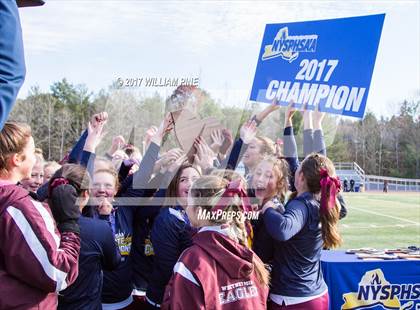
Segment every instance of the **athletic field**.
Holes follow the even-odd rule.
[[[340,221],[340,231],[344,240],[342,247],[344,249],[364,247],[373,247],[379,249],[402,247],[413,245],[420,246],[420,193],[406,193],[402,192],[394,193],[366,192],[364,193],[345,193],[344,197],[348,207],[348,214],[346,218]]]

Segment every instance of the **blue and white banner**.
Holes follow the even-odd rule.
[[[251,93],[250,100],[254,101],[271,103],[276,97],[280,105],[287,105],[293,101],[296,107],[304,107],[308,109],[314,109],[317,105],[319,110],[324,112],[362,118],[364,114],[374,66],[385,14],[315,21],[266,25]]]

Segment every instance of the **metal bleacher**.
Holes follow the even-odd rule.
[[[362,186],[364,190],[371,191],[383,191],[384,181],[388,181],[388,191],[416,191],[420,192],[420,179],[407,179],[390,177],[371,175],[366,175],[364,171],[357,163],[353,162],[337,162],[334,163],[336,170],[337,175],[339,176],[342,183],[346,177],[349,183],[351,179],[355,180],[355,191],[359,191],[360,187]]]

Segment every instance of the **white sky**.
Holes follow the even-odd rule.
[[[396,112],[392,105],[406,98],[413,98],[420,88],[420,1],[210,1],[105,1],[47,0],[43,7],[20,9],[23,30],[27,68],[27,77],[19,96],[25,97],[31,85],[38,85],[46,92],[52,83],[65,77],[74,84],[85,83],[93,92],[106,87],[118,78],[155,77],[200,77],[200,86],[210,92],[213,97],[227,104],[243,105],[247,102],[254,75],[265,24],[355,16],[382,13],[386,14],[367,106],[370,111],[388,116]],[[173,88],[148,88],[143,90],[150,92],[159,91],[164,96],[169,95]]]

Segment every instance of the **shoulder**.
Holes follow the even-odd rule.
[[[292,214],[300,215],[306,217],[310,212],[311,206],[311,201],[306,199],[306,197],[299,196],[287,202],[285,209],[285,214],[289,214],[294,213]]]
[[[166,225],[173,224],[186,224],[186,222],[183,215],[181,211],[170,207],[165,207],[160,210],[158,217],[156,219],[157,222],[166,223]]]
[[[205,252],[200,246],[194,244],[182,252],[178,261],[180,263],[185,266],[190,270],[194,271],[199,270],[208,270],[211,266],[214,259]]]
[[[165,236],[177,239],[182,239],[185,233],[187,233],[189,229],[189,224],[185,220],[181,212],[169,207],[164,207],[160,212],[153,224],[152,233],[155,237],[160,236]]]

